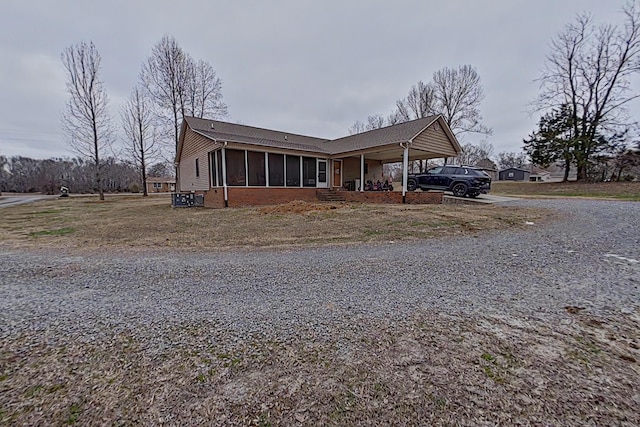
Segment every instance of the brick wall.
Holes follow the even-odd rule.
[[[281,204],[296,200],[311,202],[317,202],[316,188],[262,188],[228,187],[228,207],[238,207]],[[402,192],[370,192],[340,191],[346,201],[351,202],[373,203],[380,204],[402,204]],[[407,192],[406,197],[406,204],[443,204],[443,192],[437,191],[428,192]],[[204,199],[205,207],[212,208],[224,208],[224,193],[221,187],[204,192]]]
[[[373,192],[343,191],[339,193],[349,202],[360,202],[386,204],[398,204],[402,203],[402,194],[398,192]]]
[[[371,192],[343,191],[339,193],[344,196],[346,201],[355,202],[378,203],[383,204],[387,203],[392,204],[402,204],[402,193],[397,191],[389,192]],[[405,200],[407,204],[442,204],[444,192],[438,191],[430,191],[428,192],[407,192]]]
[[[314,202],[318,200],[316,194],[316,188],[252,188],[228,187],[228,201],[229,207],[255,206],[260,205],[269,205],[285,203],[296,200],[300,200],[310,202]],[[223,191],[220,188],[219,192]]]
[[[225,208],[224,199],[224,193],[222,188],[213,188],[208,191],[204,192],[204,203],[205,207],[210,208]]]
[[[407,204],[442,204],[443,200],[444,192],[440,191],[430,191],[426,192],[407,192],[406,195],[406,200],[405,198]]]

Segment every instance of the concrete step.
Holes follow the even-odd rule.
[[[321,201],[327,201],[332,202],[345,201],[344,196],[337,191],[333,189],[318,189],[316,192],[317,198]]]

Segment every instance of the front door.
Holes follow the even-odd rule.
[[[333,160],[333,180],[332,185],[335,187],[341,187],[342,185],[342,160]]]
[[[328,186],[327,162],[327,160],[323,159],[318,159],[317,168],[317,180],[316,180],[318,188],[327,188]]]

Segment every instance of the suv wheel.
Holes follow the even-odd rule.
[[[417,187],[417,185],[415,181],[413,180],[408,180],[407,185],[407,190],[410,191],[415,191]]]
[[[464,197],[467,192],[468,188],[466,184],[462,183],[457,183],[453,186],[452,191],[454,196],[459,197]]]

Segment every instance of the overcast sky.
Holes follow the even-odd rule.
[[[522,139],[534,129],[538,117],[529,117],[527,104],[537,96],[537,79],[552,37],[580,12],[589,11],[600,21],[621,23],[623,0],[451,0],[447,1],[361,0],[275,0],[271,1],[159,0],[2,0],[0,25],[0,154],[40,158],[72,156],[61,132],[59,118],[66,100],[65,77],[60,55],[65,47],[83,41],[93,41],[102,57],[102,79],[110,96],[114,122],[120,128],[118,111],[137,81],[141,63],[148,57],[154,44],[165,34],[173,35],[182,47],[195,58],[211,62],[222,80],[224,100],[229,107],[229,121],[325,138],[336,138],[348,134],[348,127],[374,113],[387,115],[416,81],[429,81],[436,70],[470,63],[480,73],[486,96],[480,108],[485,124],[495,131],[488,139],[496,151],[520,151]],[[469,137],[462,142],[479,142],[483,137]]]

